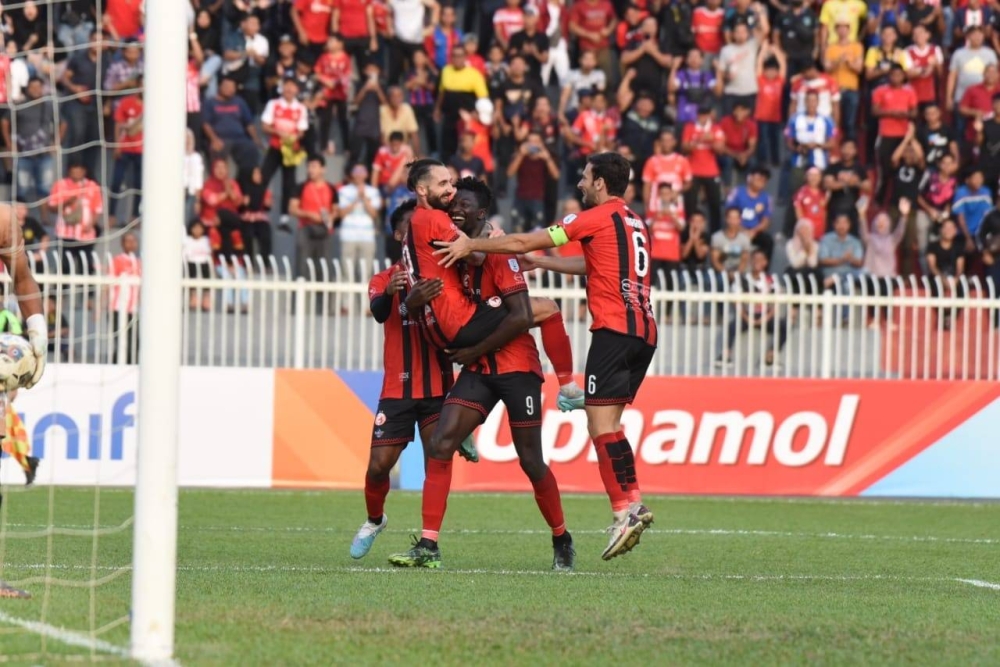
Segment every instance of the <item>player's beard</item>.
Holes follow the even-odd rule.
[[[584,208],[590,208],[596,205],[595,193],[589,191],[585,189],[581,189],[582,199],[582,204]]]
[[[427,200],[432,209],[448,212],[450,203],[453,196],[449,196],[442,193],[438,195],[429,195]],[[444,200],[446,196],[448,200]]]

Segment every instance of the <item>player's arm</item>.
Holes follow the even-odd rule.
[[[28,256],[25,250],[20,228],[9,205],[0,208],[0,258],[8,273],[12,278],[13,288],[21,314],[25,318],[28,337],[36,358],[36,366],[34,374],[23,386],[28,389],[36,384],[44,372],[48,341],[47,322],[42,309],[41,291],[32,274]]]
[[[525,256],[519,259],[524,270],[530,270],[538,268],[564,274],[575,275],[586,275],[586,264],[583,256],[565,257],[541,256]]]
[[[460,365],[466,365],[474,362],[484,355],[492,352],[501,348],[533,325],[533,317],[529,295],[527,290],[523,289],[505,296],[503,301],[508,313],[493,332],[478,344],[472,347],[449,351],[452,361]]]
[[[408,284],[406,273],[403,269],[398,269],[387,277],[383,274],[379,274],[372,278],[369,284],[370,310],[375,320],[379,323],[383,323],[387,321],[392,313],[393,296]]]
[[[570,242],[565,230],[561,225],[554,225],[548,229],[507,235],[493,238],[480,238],[472,239],[462,233],[453,242],[433,241],[440,248],[433,253],[442,257],[438,264],[449,267],[459,260],[475,252],[494,254],[513,254],[518,255],[559,246]]]

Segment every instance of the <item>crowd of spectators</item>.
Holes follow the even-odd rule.
[[[186,257],[192,277],[241,271],[227,256],[273,252],[276,234],[293,234],[297,273],[309,275],[308,264],[331,256],[366,262],[400,252],[384,228],[389,215],[406,197],[406,164],[417,156],[438,156],[460,177],[475,176],[493,185],[507,229],[530,229],[550,224],[578,206],[576,184],[589,154],[617,150],[633,163],[634,182],[627,197],[652,228],[654,268],[714,276],[757,272],[778,264],[821,285],[912,274],[945,278],[975,274],[1000,282],[1000,215],[995,210],[1000,179],[1000,4],[993,0],[788,0],[502,0],[180,0],[188,4],[189,29]],[[103,15],[96,14],[96,0],[71,0],[50,5],[30,2],[3,12],[5,44],[2,133],[20,198],[44,202],[43,219],[67,256],[88,253],[98,235],[115,229],[123,206],[130,221],[139,214],[140,198],[120,193],[141,183],[143,14],[142,0],[102,0]],[[331,179],[333,159],[345,165],[342,178]],[[114,147],[109,161],[100,153],[102,140]],[[61,159],[55,162],[52,147],[62,144]]]

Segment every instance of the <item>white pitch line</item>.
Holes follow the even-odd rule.
[[[977,587],[1000,591],[1000,584],[974,579],[955,579],[957,581]]]
[[[102,640],[36,621],[22,619],[0,611],[0,622],[20,627],[36,634],[41,635],[67,645],[83,648],[124,658],[129,658],[129,653],[127,649]]]
[[[969,538],[940,536],[863,534],[828,532],[806,532],[713,528],[682,528],[664,529],[652,528],[645,531],[650,534],[700,536],[715,537],[763,537],[905,542],[987,545],[1000,545],[1000,538]],[[183,526],[179,529],[183,532],[279,533],[343,533],[353,533],[354,529],[331,527],[297,526],[210,526]],[[550,531],[539,529],[454,529],[442,531],[446,535],[548,535]],[[570,532],[577,535],[603,535],[607,531],[596,529],[577,529]],[[418,533],[420,528],[389,528],[389,533]],[[56,530],[80,530],[79,535],[84,535],[82,525],[56,526]],[[7,524],[12,528],[46,528],[35,524]],[[12,539],[23,539],[37,535],[21,535],[8,533],[6,537]]]
[[[699,581],[738,581],[761,582],[800,581],[822,581],[845,582],[876,581],[958,583],[999,590],[1000,585],[980,580],[949,577],[926,577],[902,575],[867,574],[849,575],[805,574],[787,574],[663,573],[603,571],[579,571],[564,573],[542,570],[487,569],[483,568],[443,568],[435,570],[425,570],[431,575],[540,576],[568,576],[572,577],[665,579]],[[396,574],[408,572],[414,569],[377,566],[304,566],[265,564],[256,565],[181,565],[176,568],[180,572],[228,572],[252,574],[281,573],[316,574]],[[92,567],[88,565],[50,565],[42,563],[26,564],[7,564],[7,571],[30,570],[88,571],[92,569],[103,570],[130,570],[132,565]]]

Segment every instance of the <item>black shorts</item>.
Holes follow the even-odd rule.
[[[475,346],[496,330],[508,313],[507,309],[501,303],[494,307],[482,302],[472,317],[466,325],[462,327],[454,337],[449,345],[450,349],[460,349]]]
[[[520,372],[492,375],[463,370],[445,400],[445,404],[455,404],[478,411],[484,421],[498,402],[502,400],[507,409],[509,425],[513,428],[541,427],[541,397],[542,379],[533,373],[527,372]]]
[[[371,447],[406,445],[415,439],[415,426],[422,428],[437,421],[443,406],[444,398],[433,398],[429,399],[383,399],[379,402],[373,428]]]
[[[646,343],[640,338],[601,329],[592,333],[585,371],[586,380],[585,391],[585,404],[593,406],[626,404],[632,403],[646,375],[655,353],[656,348]]]
[[[187,262],[187,274],[189,279],[207,279],[211,278],[211,263],[197,263]]]

